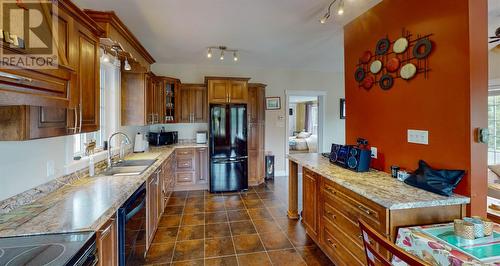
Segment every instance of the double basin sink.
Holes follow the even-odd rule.
[[[106,169],[105,171],[100,174],[103,176],[121,176],[140,175],[156,161],[156,159],[151,160],[126,160],[119,162],[115,164],[110,168]]]

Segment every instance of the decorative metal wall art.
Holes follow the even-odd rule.
[[[419,35],[415,36],[403,28],[401,36],[393,42],[387,36],[381,39],[376,43],[374,53],[367,50],[362,54],[356,67],[354,75],[359,87],[368,90],[372,88],[374,84],[378,84],[381,89],[390,91],[397,79],[410,80],[418,74],[423,73],[425,79],[429,78],[427,73],[431,70],[429,66],[429,57],[433,49],[433,44],[430,38],[433,34]]]

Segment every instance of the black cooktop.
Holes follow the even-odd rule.
[[[95,232],[78,232],[74,233],[53,234],[0,238],[0,266],[14,265],[73,265],[90,250],[95,247]]]

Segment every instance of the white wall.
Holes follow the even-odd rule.
[[[271,151],[276,157],[276,171],[281,172],[285,170],[285,139],[287,139],[287,132],[284,119],[288,119],[288,110],[285,104],[285,90],[304,90],[327,91],[325,107],[326,105],[323,148],[321,151],[329,151],[331,142],[340,143],[345,143],[345,125],[344,120],[339,120],[339,99],[344,97],[344,75],[341,73],[331,73],[282,69],[248,68],[238,67],[237,65],[229,66],[208,66],[169,64],[153,64],[152,69],[156,75],[164,75],[178,78],[184,83],[204,83],[204,76],[222,76],[245,77],[251,78],[250,82],[257,82],[267,84],[266,92],[266,96],[281,96],[282,109],[278,111],[266,111],[266,151]]]

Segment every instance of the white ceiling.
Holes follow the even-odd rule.
[[[330,71],[334,72],[343,70],[343,37],[342,26],[382,0],[345,0],[345,14],[340,18],[332,10],[333,17],[323,26],[319,22],[330,0],[158,0],[141,1],[137,0],[74,0],[79,7],[99,10],[114,10],[118,15],[159,63],[213,65],[235,65],[247,67],[285,68]],[[240,62],[234,63],[229,55],[224,62],[219,62],[217,55],[210,60],[206,58],[206,47],[223,45],[240,50]]]

